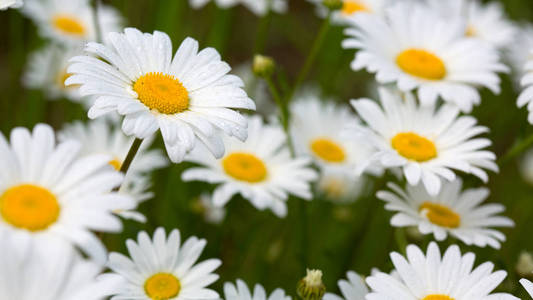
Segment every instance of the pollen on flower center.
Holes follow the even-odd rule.
[[[450,297],[450,296],[439,294],[434,294],[426,296],[421,300],[455,300],[455,299]]]
[[[343,162],[345,159],[345,153],[342,147],[333,141],[328,139],[320,138],[312,141],[310,147],[314,154],[320,158],[328,162],[337,163]]]
[[[156,110],[161,113],[166,114],[174,114],[182,112],[188,109],[189,105],[189,95],[187,90],[180,81],[171,75],[151,72],[142,76],[134,83],[133,88],[138,95],[138,99],[145,105],[152,110]]]
[[[392,138],[391,143],[393,148],[402,156],[410,160],[420,162],[424,162],[432,159],[437,157],[437,151],[436,147],[434,143],[428,139],[411,132],[404,133],[399,133]]]
[[[267,169],[263,161],[252,154],[244,153],[232,153],[223,159],[222,164],[225,172],[232,177],[239,180],[248,182],[253,183],[257,183],[265,180],[267,176]]]
[[[84,25],[75,17],[67,15],[57,15],[51,20],[55,28],[64,33],[69,35],[82,36],[86,35],[86,29]]]
[[[405,72],[413,76],[429,80],[441,80],[446,76],[447,72],[444,62],[436,55],[428,51],[421,49],[409,49],[400,53],[396,58],[397,65]]]
[[[451,228],[458,228],[461,223],[461,219],[460,215],[455,212],[448,207],[440,204],[429,202],[425,202],[419,207],[419,211],[425,214],[429,221],[434,224],[442,227]],[[437,300],[442,299],[451,299],[449,298],[440,298],[426,298],[429,299]]]
[[[179,293],[181,289],[181,284],[179,280],[174,275],[167,273],[157,273],[146,280],[144,287],[146,293],[151,299],[156,300],[164,300],[176,297]]]
[[[8,223],[16,227],[32,231],[37,231],[44,230],[57,221],[60,213],[60,207],[56,197],[49,190],[35,185],[28,184],[24,184],[8,188],[0,197],[0,213],[3,219]]]
[[[365,11],[369,11],[369,9],[358,1],[354,0],[344,0],[342,10],[341,9],[342,14],[347,15],[351,15],[355,13]]]

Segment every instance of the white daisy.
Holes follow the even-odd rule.
[[[299,96],[291,105],[291,119],[290,130],[297,155],[308,155],[314,158],[315,163],[323,169],[326,168],[349,174],[355,174],[354,168],[367,168],[373,149],[366,142],[357,140],[344,138],[341,133],[347,125],[361,124],[359,120],[347,107],[335,104],[334,100],[330,99],[323,101],[320,99],[316,92],[309,91]],[[373,173],[379,173],[379,170],[373,170]]]
[[[10,8],[18,8],[22,6],[23,4],[23,0],[0,0],[0,10],[4,10]]]
[[[352,271],[348,271],[347,276],[348,280],[339,280],[338,285],[343,297],[340,297],[334,294],[330,293],[325,293],[323,300],[364,300],[369,291],[363,279],[356,273]]]
[[[517,89],[519,92],[521,89],[520,81],[527,72],[526,67],[528,61],[533,60],[533,25],[528,23],[518,25],[517,33],[512,43],[509,43],[506,48],[504,53],[505,57],[512,69],[513,73],[513,79]]]
[[[485,127],[476,126],[476,120],[469,116],[459,116],[459,111],[457,107],[446,104],[437,109],[432,106],[418,106],[413,95],[409,93],[403,94],[384,88],[379,89],[381,106],[370,99],[352,100],[352,104],[360,116],[367,124],[368,128],[353,128],[348,131],[365,140],[376,148],[372,160],[387,168],[396,167],[401,167],[409,184],[415,185],[422,181],[430,195],[435,195],[439,192],[441,185],[440,177],[450,181],[455,180],[456,176],[452,169],[475,175],[484,181],[488,181],[488,175],[484,169],[498,171],[494,154],[484,149],[491,144],[490,139],[475,137],[489,130]]]
[[[220,130],[243,141],[247,138],[246,119],[233,109],[255,109],[255,105],[242,89],[243,83],[237,76],[227,74],[231,69],[229,65],[221,60],[217,51],[211,47],[198,52],[198,42],[188,37],[182,44],[172,60],[172,44],[167,34],[157,31],[152,34],[144,34],[133,28],[127,28],[124,33],[109,33],[110,47],[95,43],[89,43],[85,50],[103,59],[90,56],[80,56],[74,57],[68,71],[72,76],[67,79],[66,84],[80,84],[81,95],[94,95],[98,98],[89,111],[89,118],[96,118],[113,111],[125,116],[122,126],[123,131],[128,135],[133,135],[141,139],[148,138],[160,128],[166,148],[171,160],[176,163],[182,161],[185,154],[193,149],[198,139],[207,146],[214,156],[223,157],[224,151]]]
[[[462,190],[462,181],[458,179],[452,182],[445,183],[440,192],[434,196],[429,195],[421,184],[414,186],[407,185],[403,191],[397,184],[389,183],[388,187],[393,191],[379,191],[376,197],[387,202],[385,208],[396,213],[391,220],[391,225],[398,227],[417,226],[419,231],[423,234],[433,234],[436,240],[441,241],[445,239],[448,234],[462,241],[466,244],[484,247],[488,245],[496,249],[500,249],[500,242],[506,241],[504,235],[492,227],[511,227],[515,225],[511,219],[497,215],[506,209],[502,204],[480,204],[489,196],[489,189],[483,188]]]
[[[391,258],[400,279],[395,278],[388,274],[380,272],[367,278],[366,281],[372,291],[365,299],[372,300],[467,300],[473,299],[480,300],[496,299],[501,300],[518,300],[518,298],[506,293],[491,293],[506,277],[506,271],[493,271],[494,266],[491,262],[486,262],[473,269],[476,254],[468,253],[462,255],[458,246],[453,245],[448,248],[442,257],[436,242],[431,242],[428,247],[426,256],[416,245],[408,245],[407,250],[407,259],[395,252],[391,253]]]
[[[12,300],[32,300],[36,299],[45,300],[99,300],[103,299],[99,289],[99,284],[96,280],[96,276],[101,272],[102,267],[90,261],[82,259],[75,249],[60,241],[44,244],[36,244],[35,241],[24,236],[10,234],[3,231],[0,235],[0,247],[2,251],[0,258],[0,281],[1,299]]]
[[[336,203],[349,203],[354,202],[366,191],[369,182],[366,176],[358,176],[344,172],[340,172],[334,169],[324,168],[321,172],[319,181],[317,183],[318,192],[328,197],[326,198]]]
[[[482,41],[465,37],[462,22],[444,18],[435,11],[429,9],[425,6],[408,1],[397,3],[386,11],[386,18],[369,14],[358,14],[349,20],[353,27],[346,29],[345,33],[349,36],[343,43],[344,48],[359,49],[351,66],[355,71],[365,68],[370,72],[376,73],[376,80],[381,83],[394,83],[404,92],[417,90],[420,101],[425,105],[433,105],[440,97],[445,101],[456,104],[463,112],[470,112],[474,104],[479,104],[481,99],[477,87],[487,87],[495,93],[500,93],[500,79],[496,72],[506,71],[507,67],[499,62],[499,54],[495,48]]]
[[[522,285],[526,290],[531,297],[533,297],[533,283],[530,281],[526,279],[521,279],[520,282]]]
[[[269,3],[271,6],[271,10],[278,13],[283,13],[287,11],[287,0],[213,0],[216,4],[218,6],[225,9],[241,4],[245,6],[254,13],[259,16],[263,16],[267,14],[269,9]],[[193,8],[197,9],[201,8],[211,1],[209,0],[189,0],[190,3]]]
[[[54,133],[50,125],[38,124],[32,132],[24,128],[15,128],[11,133],[11,144],[7,142],[3,135],[0,135],[0,212],[0,231],[8,231],[30,235],[44,244],[50,243],[59,237],[79,247],[96,260],[103,263],[106,257],[106,250],[101,241],[90,230],[102,232],[120,232],[122,228],[121,220],[113,215],[112,211],[122,209],[127,210],[133,208],[136,203],[129,197],[111,191],[120,185],[123,179],[122,174],[107,166],[111,158],[106,155],[78,156],[81,146],[77,141],[69,140],[56,145]]]
[[[515,27],[507,17],[503,6],[498,2],[483,3],[479,0],[449,0],[445,1],[437,0],[426,0],[429,7],[448,19],[455,19],[463,23],[463,32],[467,37],[478,38],[489,43],[498,48],[503,48],[513,41],[515,33]]]
[[[208,193],[203,193],[195,199],[191,206],[192,210],[197,213],[203,215],[204,219],[207,223],[216,224],[221,224],[225,218],[226,214],[226,208],[218,206],[213,203],[212,196]]]
[[[203,148],[191,152],[187,160],[202,165],[201,167],[190,168],[183,173],[182,178],[186,181],[197,180],[212,183],[221,184],[213,193],[213,203],[218,206],[224,206],[234,195],[239,193],[256,207],[261,210],[269,208],[279,217],[284,217],[287,213],[286,203],[289,193],[308,200],[312,197],[310,182],[318,178],[315,171],[309,167],[310,159],[302,157],[292,159],[286,141],[286,136],[279,125],[265,125],[259,116],[249,117],[249,128],[250,136],[245,143],[227,138],[223,141],[227,146],[227,153],[222,159],[218,160],[209,155]]]
[[[146,232],[139,232],[137,242],[129,239],[126,243],[131,259],[119,253],[110,253],[108,267],[114,272],[104,274],[99,277],[103,285],[106,285],[105,292],[111,296],[111,300],[126,299],[146,300],[163,299],[167,300],[184,299],[219,299],[218,293],[206,287],[218,279],[219,275],[211,273],[220,266],[221,261],[217,259],[209,259],[197,264],[196,263],[206,244],[206,240],[190,237],[181,245],[180,232],[175,228],[167,237],[163,228],[157,228],[152,241]]]
[[[284,290],[279,288],[276,289],[268,296],[263,286],[259,284],[255,284],[253,292],[251,291],[243,280],[237,278],[236,284],[228,282],[224,283],[224,288],[225,300],[291,300],[290,296],[286,295]]]
[[[528,118],[528,122],[533,125],[533,49],[530,49],[531,53],[529,59],[526,63],[524,67],[525,74],[522,78],[521,83],[523,90],[520,95],[517,101],[518,107],[522,107],[526,105],[529,112]]]
[[[348,20],[358,14],[363,13],[371,14],[382,15],[385,9],[391,0],[342,0],[343,4],[341,9],[332,13],[332,21],[337,24],[349,24]],[[323,0],[307,0],[317,6],[317,12],[319,16],[324,17],[327,15],[328,10],[323,4]]]
[[[88,0],[27,0],[23,8],[22,12],[35,22],[41,35],[61,43],[76,44],[88,41],[95,41],[97,36],[92,9]],[[107,5],[104,5],[99,8],[99,26],[103,34],[110,32],[120,31],[122,19],[117,10]]]
[[[27,88],[34,89],[42,89],[49,100],[56,100],[62,98],[66,98],[75,102],[80,102],[82,98],[76,86],[67,87],[64,82],[70,75],[66,72],[70,58],[81,53],[81,48],[71,47],[65,48],[54,44],[50,44],[35,52],[30,55],[23,79],[23,83]]]

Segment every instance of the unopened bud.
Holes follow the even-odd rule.
[[[270,57],[265,56],[261,55],[255,55],[253,62],[253,72],[256,76],[264,78],[266,78],[271,77],[275,70],[275,64],[274,60]]]
[[[519,257],[518,261],[516,265],[516,270],[518,274],[522,277],[526,277],[531,278],[533,275],[533,257],[530,253],[526,252],[522,252]]]
[[[322,2],[324,6],[331,10],[340,10],[343,6],[343,0],[323,0]]]
[[[297,287],[297,293],[300,298],[304,300],[321,300],[326,290],[326,288],[322,281],[322,271],[318,270],[311,270],[307,269],[307,274],[304,278],[299,281]]]

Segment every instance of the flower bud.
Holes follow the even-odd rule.
[[[522,277],[527,277],[529,278],[533,277],[533,257],[530,253],[523,251],[520,255],[518,261],[516,265],[516,272]]]
[[[318,270],[311,270],[307,269],[307,275],[302,279],[298,282],[297,289],[297,293],[300,298],[304,300],[321,300],[326,290],[326,288],[322,281],[322,271]]]
[[[323,0],[322,2],[324,6],[331,10],[340,10],[343,6],[343,0]]]
[[[275,70],[275,64],[274,60],[270,57],[265,56],[261,55],[255,55],[253,62],[253,72],[256,76],[264,78],[268,78],[268,77],[272,76]]]

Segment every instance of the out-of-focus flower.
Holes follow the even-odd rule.
[[[338,285],[343,297],[340,297],[334,294],[330,293],[325,293],[323,300],[365,300],[365,295],[369,293],[368,287],[366,285],[362,277],[352,271],[348,271],[347,276],[348,280],[339,280]]]
[[[241,4],[246,7],[255,14],[259,16],[263,16],[268,13],[269,9],[275,12],[280,13],[286,13],[288,6],[287,0],[213,0],[216,4],[218,6],[225,9]],[[201,8],[212,0],[188,0],[193,8],[197,9]],[[271,7],[268,6],[271,5]]]
[[[245,85],[245,89],[250,97],[255,103],[257,108],[257,112],[264,116],[267,116],[271,115],[276,111],[277,107],[274,102],[270,97],[267,84],[264,80],[261,80],[254,75],[252,67],[252,63],[243,63],[234,69],[234,74],[240,77],[243,81]]]
[[[0,10],[4,10],[10,8],[18,8],[22,6],[23,4],[23,0],[0,0]]]
[[[533,256],[528,252],[524,251],[520,253],[520,255],[516,264],[516,268],[515,268],[518,275],[522,277],[526,277],[530,278],[533,277]]]
[[[90,42],[85,50],[104,60],[91,56],[77,56],[72,59],[68,72],[73,74],[66,81],[67,85],[80,85],[81,95],[96,96],[96,101],[89,111],[89,118],[96,118],[115,111],[124,116],[122,127],[127,136],[133,135],[141,139],[145,139],[153,135],[157,130],[161,131],[167,152],[171,160],[177,163],[200,142],[204,144],[214,156],[219,158],[224,155],[223,133],[245,141],[247,136],[246,119],[233,109],[255,109],[255,103],[244,93],[242,80],[236,76],[227,74],[231,69],[229,65],[221,60],[219,53],[214,48],[206,48],[198,53],[198,42],[191,38],[185,39],[172,60],[172,44],[167,34],[157,31],[152,34],[143,33],[133,28],[127,28],[124,33],[109,33],[108,38],[110,46]]]
[[[400,278],[396,278],[388,274],[379,272],[365,279],[372,291],[367,295],[367,299],[380,299],[401,300],[410,299],[433,300],[466,300],[473,299],[486,300],[490,299],[511,300],[519,299],[507,293],[500,293],[492,294],[493,290],[504,280],[507,275],[505,271],[493,271],[494,266],[491,262],[486,262],[474,269],[475,254],[469,253],[462,255],[458,246],[454,245],[450,246],[442,256],[438,246],[435,242],[430,242],[426,255],[416,245],[408,245],[407,250],[407,259],[395,252],[391,253],[390,257]],[[439,274],[446,274],[446,276],[439,276]]]
[[[80,248],[87,254],[101,263],[105,262],[107,252],[101,241],[90,230],[102,232],[121,232],[123,223],[112,212],[119,209],[128,210],[136,206],[130,197],[111,191],[122,183],[124,177],[108,165],[112,157],[102,154],[80,157],[81,144],[74,140],[68,140],[56,145],[54,132],[50,126],[39,123],[32,132],[24,128],[16,128],[11,131],[11,144],[0,134],[0,215],[0,231],[8,231],[30,236],[43,244],[53,243],[60,238]]]
[[[459,110],[456,106],[445,104],[439,107],[418,105],[413,95],[409,93],[402,94],[394,90],[381,87],[380,92],[381,106],[370,99],[352,100],[352,104],[368,127],[356,126],[347,130],[347,135],[353,135],[358,139],[363,138],[376,149],[372,158],[374,162],[386,168],[401,168],[409,184],[414,185],[422,182],[430,195],[437,195],[441,187],[441,178],[451,181],[455,180],[456,176],[453,170],[458,170],[475,175],[484,181],[488,181],[488,176],[485,170],[499,171],[495,161],[495,154],[484,149],[491,144],[490,139],[475,137],[487,131],[486,127],[476,126],[476,119],[469,116],[459,116]]]
[[[524,67],[524,71],[525,73],[521,80],[521,84],[524,88],[519,97],[517,101],[518,107],[522,107],[527,105],[527,108],[529,112],[528,118],[528,122],[533,125],[533,49],[530,49],[531,53],[529,58]]]
[[[329,200],[336,203],[348,203],[356,201],[363,193],[366,189],[369,180],[364,176],[358,176],[344,172],[339,172],[338,170],[325,168],[321,170],[320,178],[317,184],[318,189],[320,193],[324,194],[327,198]]]
[[[219,299],[218,293],[207,287],[218,279],[218,275],[212,272],[221,265],[220,259],[210,259],[196,263],[206,245],[206,240],[192,236],[182,244],[180,233],[176,228],[167,237],[163,228],[159,228],[154,232],[153,241],[144,230],[138,234],[137,242],[129,239],[126,243],[131,259],[121,254],[113,252],[109,256],[108,266],[113,272],[101,275],[98,279],[104,287],[105,292],[114,299],[134,299],[143,300],[166,299]]]
[[[386,18],[368,14],[359,14],[349,20],[352,27],[345,31],[349,37],[343,41],[343,48],[358,49],[354,60],[351,65],[352,69],[357,70],[366,68],[369,72],[376,73],[376,80],[382,84],[395,83],[399,89],[405,92],[417,90],[420,102],[425,106],[434,105],[440,97],[445,101],[456,105],[464,112],[470,112],[475,104],[479,104],[481,100],[478,88],[485,87],[496,93],[500,92],[500,79],[497,72],[508,71],[507,67],[499,62],[499,53],[494,47],[480,40],[465,37],[463,23],[453,19],[447,19],[423,5],[408,1],[400,1],[386,11]]]
[[[88,0],[27,0],[22,10],[23,13],[33,20],[38,28],[41,35],[45,37],[64,44],[77,45],[87,41],[95,41],[97,37],[97,28],[96,30],[92,9]],[[102,5],[99,9],[98,13],[100,30],[104,36],[109,32],[115,32],[121,30],[122,26],[122,19],[117,10],[107,5]]]
[[[207,193],[202,193],[198,198],[193,201],[192,207],[193,211],[203,215],[205,221],[212,224],[221,224],[226,216],[226,208],[218,206],[214,204],[212,198],[211,194]]]
[[[248,289],[248,287],[244,281],[238,278],[235,284],[228,282],[224,283],[224,290],[225,300],[291,300],[291,297],[285,294],[285,291],[279,288],[274,290],[270,295],[267,295],[265,290],[263,286],[259,284],[255,284],[253,292]]]
[[[342,4],[341,10],[332,11],[332,19],[335,24],[347,25],[349,22],[348,20],[356,15],[363,13],[367,14],[371,14],[382,15],[387,5],[390,5],[392,0],[341,0]],[[322,17],[326,16],[328,12],[328,8],[326,8],[322,0],[307,0],[316,5],[317,9],[317,14]]]
[[[417,226],[421,234],[433,234],[436,240],[443,241],[449,234],[468,245],[475,245],[481,247],[490,246],[499,250],[501,242],[505,241],[505,235],[492,227],[514,227],[514,222],[509,218],[496,215],[504,211],[505,207],[499,204],[480,204],[489,196],[489,190],[485,188],[462,190],[462,181],[458,179],[452,182],[445,183],[439,193],[434,196],[428,194],[422,184],[415,186],[408,185],[403,189],[392,183],[387,184],[391,191],[379,191],[376,196],[387,203],[385,208],[397,213],[391,218],[391,225],[396,227]]]
[[[286,137],[280,125],[265,125],[259,116],[249,117],[249,129],[250,135],[246,143],[227,138],[223,141],[227,146],[227,153],[222,159],[218,160],[208,153],[204,148],[200,148],[189,154],[186,160],[203,165],[200,167],[190,168],[183,173],[182,178],[186,181],[196,180],[219,184],[213,195],[213,203],[218,206],[224,206],[234,195],[239,193],[256,207],[261,210],[269,208],[279,217],[287,216],[287,208],[286,203],[289,193],[308,200],[312,197],[310,182],[317,179],[317,173],[309,167],[310,159],[302,157],[292,159],[286,141]]]
[[[529,60],[533,60],[533,25],[528,23],[523,24],[517,25],[517,32],[513,41],[506,46],[504,53],[504,57],[511,67],[513,72],[513,80],[515,84],[515,88],[519,91],[521,90],[520,82],[522,78],[527,72],[525,68]]]

